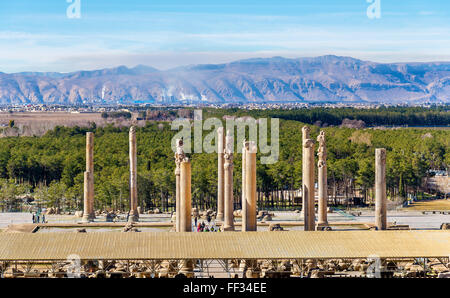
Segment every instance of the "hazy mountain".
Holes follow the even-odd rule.
[[[165,71],[142,65],[131,68],[120,66],[115,68],[67,73],[45,73],[27,72],[11,74],[0,73],[0,104],[17,103],[108,103],[200,101],[217,102],[262,102],[279,101],[302,102],[383,102],[394,103],[430,101],[450,102],[450,62],[416,63],[396,63],[386,64],[363,61],[348,57],[323,56],[314,58],[287,59],[280,57],[247,59],[226,64],[210,65],[195,65],[180,67]]]

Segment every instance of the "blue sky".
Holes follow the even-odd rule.
[[[143,64],[165,69],[181,65],[204,63],[222,63],[252,57],[308,57],[329,54],[348,56],[379,62],[431,61],[450,61],[450,1],[424,0],[381,0],[381,19],[370,19],[365,12],[371,4],[364,0],[301,0],[255,1],[237,0],[184,1],[164,0],[80,0],[81,18],[71,19],[67,17],[66,11],[70,4],[65,0],[0,0],[0,72],[36,71],[55,71],[66,72],[84,69],[88,70],[123,65],[132,66]]]

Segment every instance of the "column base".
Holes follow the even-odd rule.
[[[139,222],[139,217],[134,217],[130,216],[128,220],[128,222]]]
[[[139,222],[139,216],[137,215],[130,215],[128,219],[128,222]]]
[[[234,226],[223,226],[223,231],[235,231],[234,228]]]
[[[95,218],[95,216],[93,215],[89,216],[83,216],[82,220],[81,221],[82,223],[86,223],[93,222]]]

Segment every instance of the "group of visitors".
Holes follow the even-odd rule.
[[[206,224],[204,223],[206,222],[201,222],[203,223],[198,223],[197,228],[197,232],[219,232],[220,230],[219,228],[214,226],[215,225],[210,226]]]
[[[39,210],[37,212],[33,212],[32,215],[32,222],[35,223],[43,223],[47,222],[45,220],[45,214],[41,213],[41,209],[37,209]]]
[[[197,232],[219,232],[220,230],[220,228],[215,226],[214,222],[211,222],[212,219],[209,215],[207,218],[207,223],[204,222],[206,221],[198,222],[198,217],[194,217],[194,225],[196,228]]]

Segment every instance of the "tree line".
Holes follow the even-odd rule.
[[[128,127],[98,126],[92,125],[88,127],[57,127],[41,137],[9,137],[0,139],[0,202],[4,211],[14,209],[18,200],[33,199],[42,206],[52,206],[67,210],[82,210],[83,194],[83,173],[85,169],[85,133],[90,130],[95,133],[94,149],[95,171],[95,209],[129,210],[129,200]],[[336,127],[320,128],[311,124],[311,137],[315,138],[321,129],[325,130],[327,139],[329,192],[330,198],[349,197],[359,194],[367,202],[373,197],[374,171],[374,148],[387,148],[387,185],[389,198],[405,198],[407,194],[421,191],[422,182],[431,169],[447,169],[450,164],[450,130],[409,128],[393,129],[355,129]],[[167,211],[174,207],[175,197],[174,154],[171,148],[171,140],[177,131],[170,130],[170,122],[148,122],[145,126],[137,128],[138,158],[138,193],[139,203],[143,209],[160,208]],[[302,173],[301,147],[302,141],[301,128],[306,124],[293,120],[280,120],[280,154],[278,163],[266,165],[260,163],[261,153],[257,157],[257,184],[260,206],[267,208],[292,206],[294,198],[284,196],[282,190],[300,189]],[[217,189],[217,154],[190,154],[192,162],[192,197],[194,206],[202,208],[215,208]],[[241,154],[235,153],[234,185],[236,208],[240,206],[241,180]],[[214,111],[216,116],[230,114],[230,110]]]
[[[266,118],[270,117],[296,121],[311,124],[317,124],[323,126],[336,126],[341,125],[344,119],[359,120],[364,121],[367,126],[450,126],[450,106],[446,106],[435,106],[430,108],[418,107],[384,107],[359,109],[354,107],[340,108],[314,107],[316,108],[282,109],[254,110],[248,111],[236,109],[220,110],[210,109],[206,110],[212,115],[221,115],[224,113],[231,113],[237,115],[249,115],[258,118]]]

